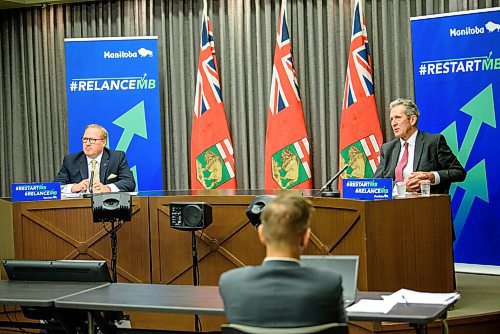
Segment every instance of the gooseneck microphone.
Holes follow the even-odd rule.
[[[340,193],[339,191],[335,191],[331,189],[331,186],[334,181],[339,178],[342,173],[350,166],[346,165],[338,171],[329,181],[325,183],[322,187],[313,197],[317,197],[321,194],[322,197],[340,197]],[[328,189],[330,191],[324,191]]]
[[[93,189],[94,175],[94,170],[91,170],[90,176],[89,187],[89,188],[87,193],[83,194],[83,197],[92,197],[93,193]]]

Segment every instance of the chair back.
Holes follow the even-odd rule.
[[[249,326],[245,325],[231,324],[222,324],[221,329],[222,334],[348,334],[348,325],[345,323],[329,323],[327,324],[318,325],[312,326],[301,327],[281,328],[273,328]]]

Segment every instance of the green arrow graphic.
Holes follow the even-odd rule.
[[[444,129],[441,133],[446,139],[448,145],[452,151],[455,155],[458,154],[458,143],[457,130],[456,123],[454,120],[448,127]]]
[[[121,150],[126,152],[130,144],[134,134],[142,137],[147,139],[147,133],[145,113],[144,101],[142,101],[139,103],[112,122],[114,124],[124,129],[122,134],[116,147],[116,150]]]
[[[456,122],[452,122],[448,127],[444,129],[441,133],[445,138],[451,150],[455,155],[459,161],[463,165],[464,165],[460,159],[458,149],[458,140]],[[452,198],[453,198],[456,188],[456,183],[452,183],[450,189],[449,193],[451,197]]]
[[[477,197],[486,202],[489,202],[487,179],[485,164],[485,160],[483,159],[476,165],[469,170],[465,181],[459,184],[458,186],[464,189],[465,193],[454,220],[456,238],[459,239],[461,233],[466,220],[472,207],[475,197]]]
[[[485,123],[496,129],[494,101],[492,84],[490,84],[463,106],[460,110],[465,113],[471,116],[472,118],[459,151],[458,150],[458,140],[456,122],[451,123],[442,133],[445,137],[451,149],[455,154],[462,165],[465,166],[470,156],[482,123]],[[459,238],[471,209],[475,198],[477,197],[484,201],[489,202],[487,179],[486,174],[485,161],[484,159],[469,170],[465,181],[459,184],[453,183],[450,188],[450,194],[453,199],[457,186],[464,188],[465,192],[454,220],[455,231],[457,239]]]
[[[472,118],[461,146],[458,158],[461,163],[465,166],[469,158],[477,136],[482,123],[486,123],[496,129],[495,111],[494,106],[493,91],[492,84],[490,84],[460,109],[463,112],[471,116]]]
[[[130,170],[132,173],[136,184],[135,189],[134,191],[138,191],[138,184],[137,171],[137,167],[135,164],[134,166],[130,168]]]

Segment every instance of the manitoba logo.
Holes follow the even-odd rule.
[[[374,135],[373,134],[352,144],[341,151],[341,169],[346,165],[349,166],[346,171],[342,176],[342,178],[368,178],[373,177],[375,171],[380,161],[380,149]]]
[[[209,148],[199,155],[196,159],[196,172],[198,181],[202,184],[205,189],[215,189],[229,180],[235,177],[234,168],[234,164],[233,149],[229,140],[226,139]]]
[[[308,163],[309,153],[309,144],[306,137],[285,147],[273,154],[272,159],[272,175],[274,179],[282,189],[289,189],[310,179],[311,175],[310,167]]]
[[[488,31],[490,33],[495,31],[500,32],[500,24],[494,23],[490,21],[485,25],[485,26]]]
[[[458,29],[456,28],[450,28],[449,31],[450,37],[454,37],[474,35],[484,34],[487,30],[489,34],[490,33],[495,32],[500,32],[500,24],[490,21],[486,23],[484,27],[475,25],[476,26],[467,26],[463,28]]]
[[[138,54],[143,58],[147,56],[152,57],[153,57],[153,52],[154,51],[150,50],[144,48],[140,48],[138,51]]]
[[[104,51],[103,56],[104,59],[118,59],[133,58],[137,58],[137,52],[125,51],[121,50],[121,51],[114,52],[108,51]]]

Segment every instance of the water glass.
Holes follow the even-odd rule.
[[[403,182],[396,182],[396,189],[397,197],[405,197],[406,193],[406,184]]]
[[[430,190],[431,184],[429,180],[422,180],[420,184],[421,191],[421,195],[425,197],[431,196],[430,195]]]

